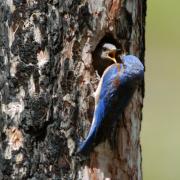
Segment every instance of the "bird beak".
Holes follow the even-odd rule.
[[[108,52],[108,56],[113,62],[117,63],[116,58],[116,49],[112,49],[114,50],[111,50]]]
[[[121,49],[112,49],[114,50],[110,50],[108,54],[108,56],[113,62],[117,63],[116,56],[117,58],[116,54],[119,54],[121,51]]]
[[[116,53],[119,54],[123,51],[120,49],[116,49]]]

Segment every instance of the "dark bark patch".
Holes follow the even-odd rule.
[[[119,13],[118,17],[115,22],[116,26],[117,36],[121,42],[122,40],[123,42],[123,47],[122,47],[124,51],[128,52],[129,51],[129,47],[131,43],[132,42],[130,42],[133,24],[132,18],[132,14],[129,13],[125,7],[122,7]]]
[[[91,23],[92,23],[93,18],[90,13],[89,11],[88,4],[86,1],[85,5],[81,6],[78,13],[78,18],[79,30],[82,31],[84,31],[82,30],[86,27],[91,30],[93,30],[92,27]]]
[[[26,102],[25,109],[22,113],[21,116],[22,121],[21,122],[21,127],[24,129],[25,133],[30,134],[33,136],[35,136],[37,140],[42,140],[45,138],[47,131],[47,129],[48,125],[52,123],[54,119],[50,118],[47,121],[47,113],[49,105],[49,100],[48,96],[44,96],[31,98],[29,97]]]

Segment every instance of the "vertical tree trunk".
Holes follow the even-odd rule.
[[[116,151],[112,151],[107,141],[100,144],[95,149],[89,156],[81,157],[75,155],[76,145],[78,140],[86,136],[91,123],[94,109],[94,102],[93,93],[96,89],[99,81],[96,71],[97,70],[93,65],[92,54],[100,42],[107,41],[115,43],[117,46],[122,47],[129,53],[138,56],[143,62],[144,58],[144,30],[145,22],[146,2],[141,0],[90,0],[86,1],[74,0],[0,0],[0,69],[0,142],[0,176],[4,179],[91,179],[120,179],[124,180],[135,179],[142,179],[141,164],[141,149],[139,137],[141,125],[144,84],[141,84],[135,93],[132,100],[124,112],[123,123],[118,121],[117,137],[112,137],[118,141]]]

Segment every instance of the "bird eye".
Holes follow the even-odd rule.
[[[105,47],[102,48],[104,52],[105,51],[108,49]]]

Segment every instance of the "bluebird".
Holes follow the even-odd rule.
[[[107,138],[107,136],[111,131],[112,125],[123,111],[130,101],[136,88],[138,83],[143,79],[144,75],[144,67],[140,60],[136,57],[132,55],[123,55],[120,61],[119,60],[117,55],[119,50],[112,44],[106,43],[102,46],[100,56],[102,61],[106,61],[108,60],[114,63],[105,69],[98,85],[97,89],[95,93],[95,108],[92,123],[88,134],[84,141],[80,142],[77,151],[79,153],[85,154],[91,151],[94,147]],[[118,59],[120,63],[117,62]],[[105,139],[102,138],[105,137]]]

